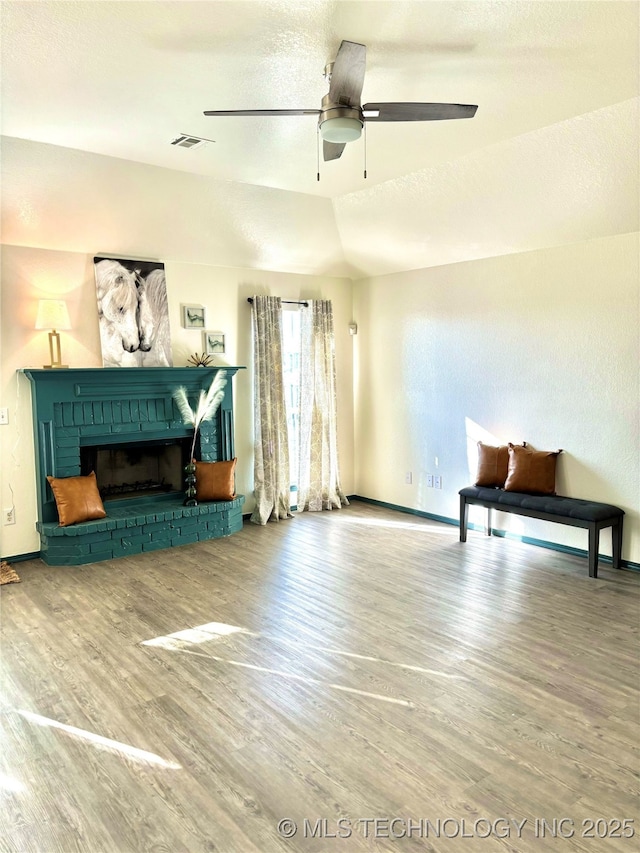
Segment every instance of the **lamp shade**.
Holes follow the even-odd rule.
[[[58,330],[67,330],[71,329],[71,325],[66,302],[63,300],[40,300],[39,302],[35,328],[38,330],[53,329]]]

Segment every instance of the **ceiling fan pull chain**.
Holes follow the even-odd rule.
[[[318,125],[317,130],[317,181],[320,182],[320,129]]]
[[[363,131],[364,129],[364,179],[367,179],[367,158],[366,160],[367,154],[367,127],[365,121]]]

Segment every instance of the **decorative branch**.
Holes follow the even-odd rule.
[[[197,434],[202,422],[209,420],[214,416],[224,397],[224,389],[227,383],[226,370],[220,370],[216,374],[207,392],[201,390],[195,411],[189,403],[186,388],[182,386],[176,389],[173,395],[182,418],[183,422],[187,425],[193,426],[194,430],[190,456],[190,461],[194,457]]]

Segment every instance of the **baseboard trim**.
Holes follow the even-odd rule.
[[[588,559],[588,551],[581,549],[531,537],[523,536],[491,527],[492,535],[517,541],[555,551],[581,557]],[[348,500],[355,500],[440,522],[459,527],[459,520],[434,514],[428,512],[356,495],[350,495]],[[622,559],[622,566],[630,570],[640,572],[640,563]],[[612,557],[600,554],[598,560],[604,563],[612,564]],[[481,525],[469,523],[467,528],[484,532],[485,528]]]
[[[39,559],[41,555],[39,551],[38,552],[34,552],[11,556],[3,557],[1,559],[7,562],[12,563],[21,562],[34,559]]]

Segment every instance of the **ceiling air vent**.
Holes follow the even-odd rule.
[[[209,143],[215,141],[210,139],[200,138],[192,135],[184,134],[181,135],[172,140],[171,144],[178,147],[193,149],[204,146]]]

